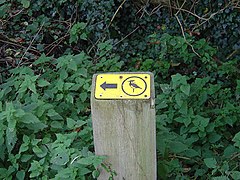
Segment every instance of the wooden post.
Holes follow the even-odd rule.
[[[96,155],[103,155],[107,156],[105,163],[110,166],[111,170],[115,171],[117,175],[113,180],[156,180],[156,143],[155,120],[154,93],[154,86],[153,75],[150,73],[113,73],[113,75],[118,75],[121,80],[115,84],[114,83],[115,76],[108,81],[103,80],[104,83],[100,85],[103,90],[100,93],[99,97],[105,97],[102,99],[97,99],[97,94],[96,89],[99,84],[97,78],[98,74],[93,76],[92,86],[91,105],[95,151]],[[149,97],[146,95],[141,94],[143,98],[137,99],[136,91],[132,85],[131,90],[136,94],[132,97],[124,97],[124,93],[119,95],[119,98],[114,99],[108,98],[108,94],[103,94],[108,92],[110,96],[112,96],[111,92],[114,91],[114,88],[125,91],[124,88],[131,85],[129,83],[131,79],[135,80],[140,83],[141,80],[140,75],[149,75],[149,83],[145,83],[150,93]],[[98,180],[107,180],[111,175],[102,168],[100,168],[100,175]],[[104,78],[104,74],[102,74],[100,78]],[[124,81],[129,84],[124,85]]]

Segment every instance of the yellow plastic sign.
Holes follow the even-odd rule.
[[[99,74],[96,76],[95,97],[97,99],[149,99],[151,93],[150,88],[151,78],[150,74],[135,74],[127,73],[125,74]]]

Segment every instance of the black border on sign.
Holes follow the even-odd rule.
[[[139,96],[143,94],[146,90],[147,88],[147,84],[143,78],[136,76],[131,76],[127,78],[122,82],[121,88],[122,86],[122,91],[126,94],[130,96]],[[133,95],[129,94],[124,90],[123,85],[125,82],[126,81],[131,78],[138,78],[142,80],[145,84],[145,90],[144,88],[143,92],[139,93],[141,94]]]

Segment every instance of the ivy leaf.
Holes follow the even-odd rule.
[[[216,168],[217,166],[217,162],[215,158],[206,158],[205,157],[204,162],[208,168]]]
[[[30,0],[21,0],[21,2],[24,8],[28,8],[30,5]]]

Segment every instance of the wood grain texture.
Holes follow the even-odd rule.
[[[152,99],[146,100],[98,100],[94,98],[95,80],[96,76],[93,76],[93,82],[91,102],[92,118],[94,137],[95,155],[107,155],[106,164],[111,164],[111,169],[116,171],[117,175],[114,179],[119,180],[156,180],[156,143],[155,120],[155,111],[154,106],[151,106],[151,101],[154,101],[154,87],[152,87]],[[109,174],[104,169],[100,169],[101,173],[98,180],[108,180]]]

